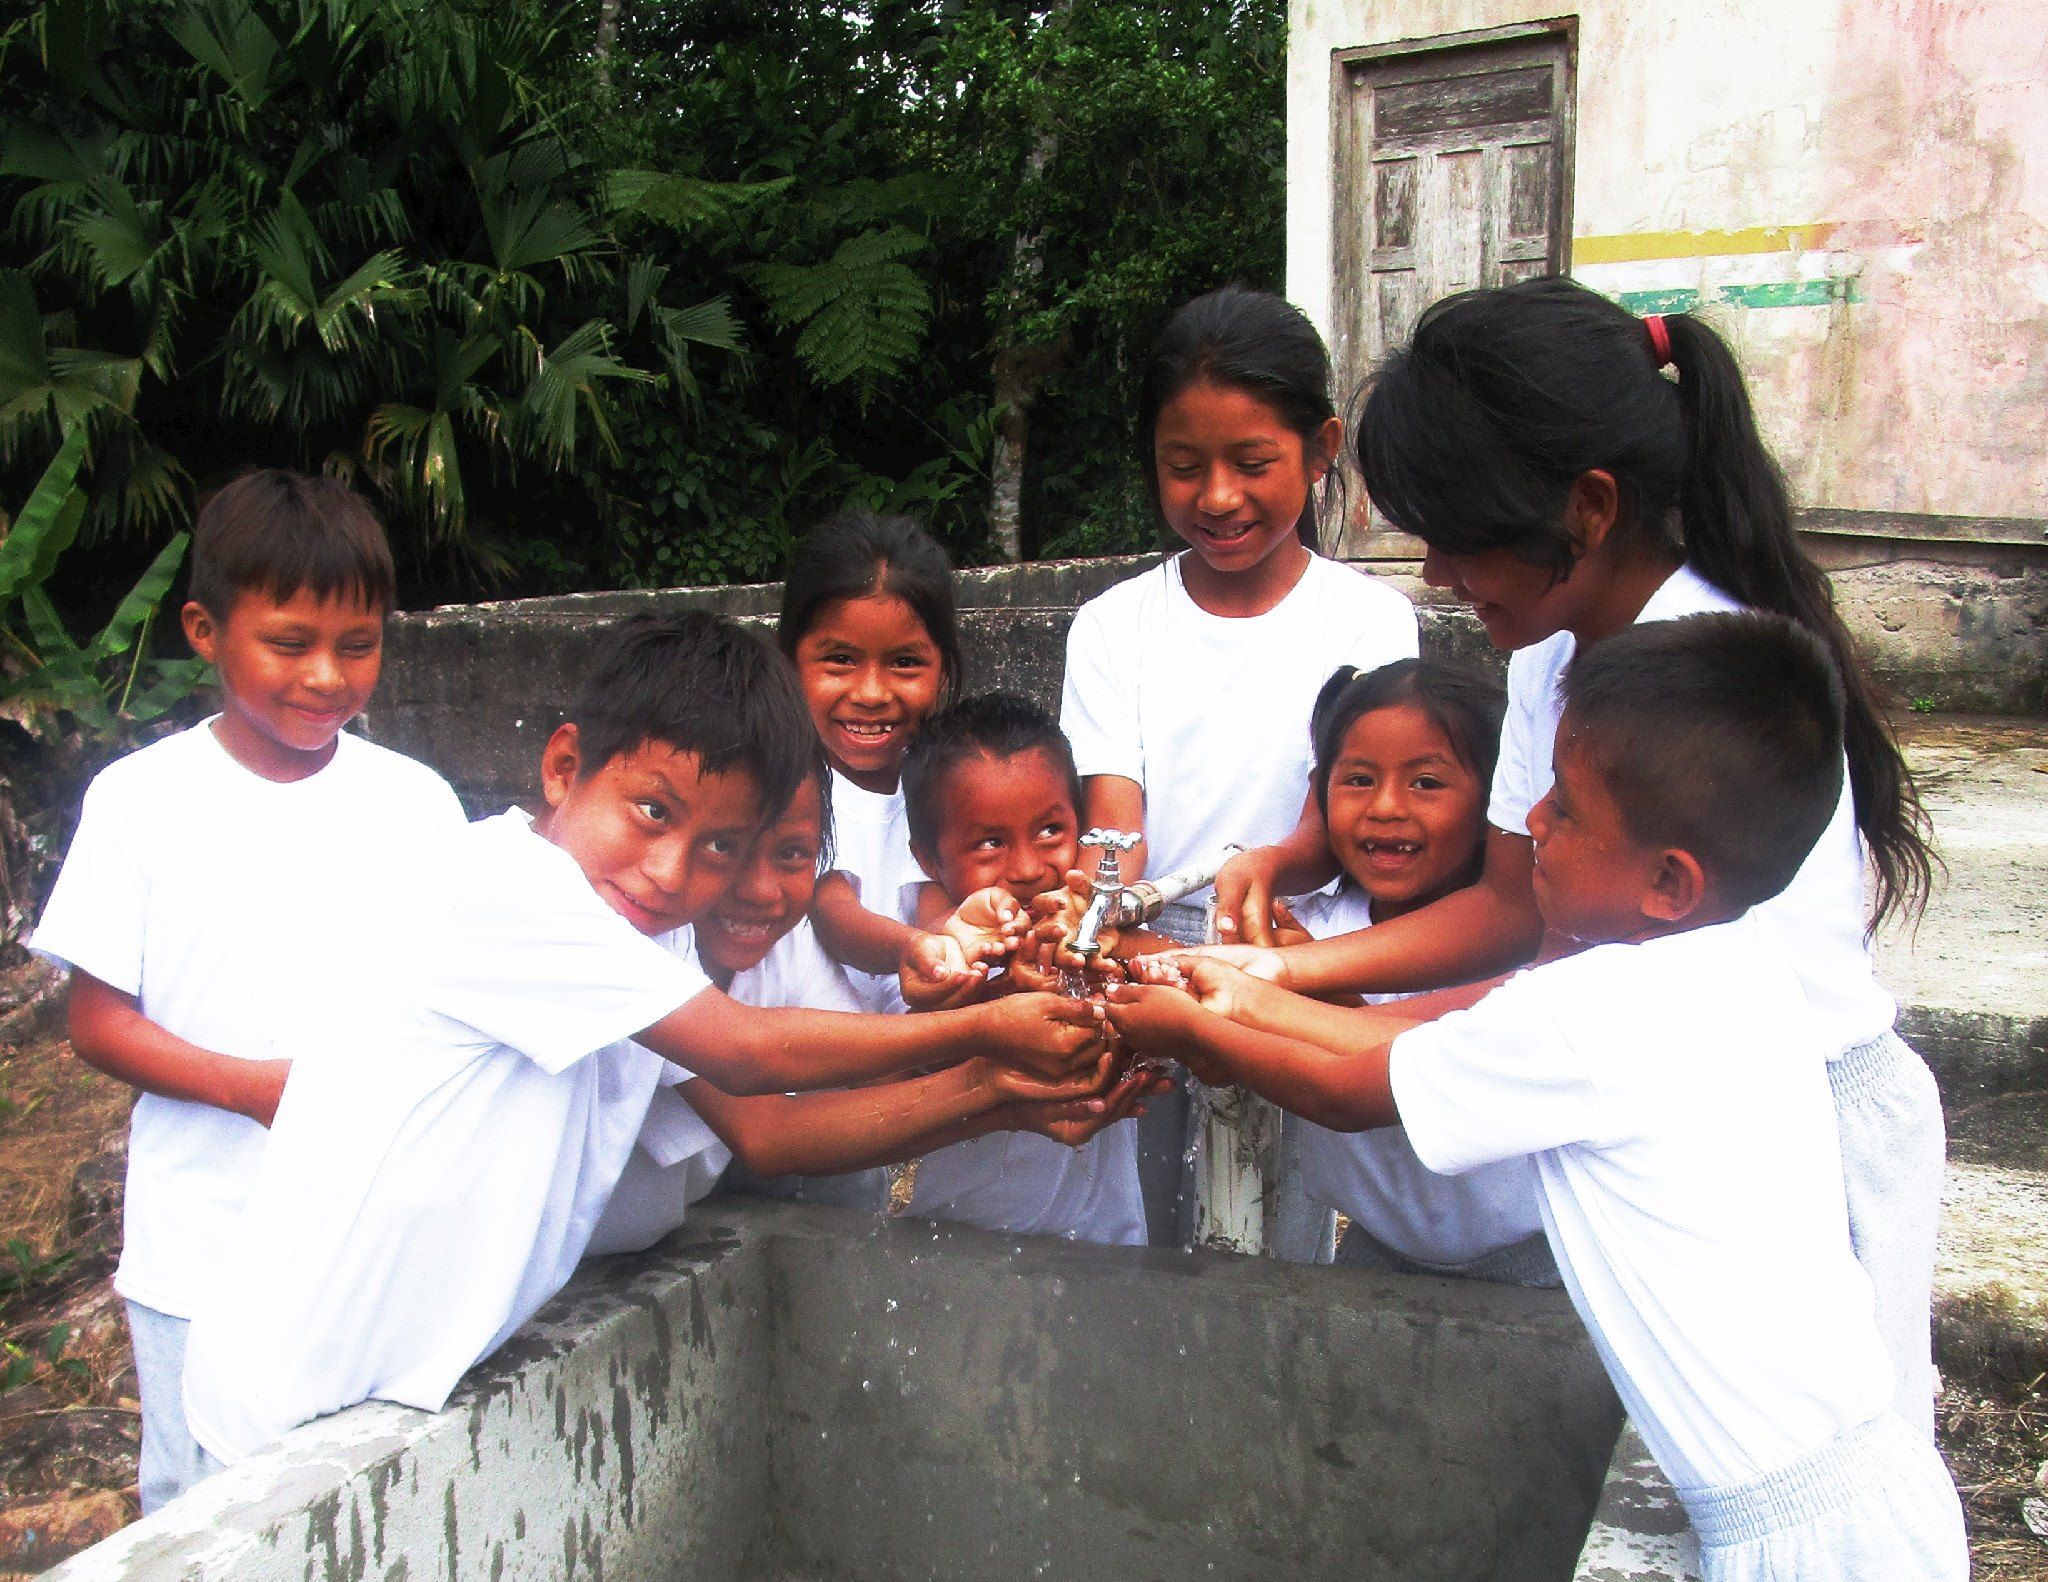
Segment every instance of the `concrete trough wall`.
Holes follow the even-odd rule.
[[[541,744],[560,719],[603,621],[644,609],[711,608],[761,626],[772,626],[779,585],[579,595],[439,609],[400,616],[391,623],[384,677],[367,722],[374,738],[433,764],[456,785],[473,812],[494,811],[533,793]],[[1900,705],[2032,714],[2048,709],[2048,553],[2010,545],[1990,550],[1960,545],[1938,562],[1922,547],[1865,537],[1815,536],[1808,542],[1832,574],[1846,619]],[[967,690],[1019,689],[1057,707],[1068,627],[1079,604],[1152,561],[1143,558],[1046,563],[962,572],[959,585]],[[1417,601],[1427,650],[1500,672],[1505,666],[1467,611],[1424,587],[1412,566],[1391,562],[1372,568]]]
[[[430,1582],[605,1582],[1062,1578],[1062,1582],[1179,1582],[1187,1577],[1530,1582],[1571,1577],[1619,1424],[1619,1405],[1562,1294],[1284,1266],[1214,1254],[1137,1253],[866,1219],[836,1211],[729,1198],[647,1257],[595,1262],[436,1416],[372,1404],[310,1426],[48,1575],[51,1582]]]

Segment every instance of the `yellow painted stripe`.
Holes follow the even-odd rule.
[[[1769,226],[1744,229],[1638,233],[1575,237],[1572,243],[1572,255],[1575,266],[1677,258],[1814,251],[1825,248],[1838,225],[1830,221],[1792,226]]]

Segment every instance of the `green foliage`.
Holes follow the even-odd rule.
[[[127,727],[159,718],[192,691],[204,668],[195,658],[169,660],[150,657],[150,631],[185,553],[189,536],[177,533],[158,553],[97,634],[83,643],[73,638],[44,588],[60,556],[73,542],[86,513],[86,498],[75,479],[85,454],[86,427],[73,428],[0,545],[0,713],[39,738],[73,725],[110,738]]]
[[[1028,354],[1036,390],[1025,484],[1026,548],[1065,552],[1145,547],[1153,537],[1129,419],[1148,345],[1174,305],[1227,279],[1277,285],[1282,250],[1282,4],[872,0],[825,8],[789,0],[638,0],[620,7],[616,45],[600,63],[590,0],[0,0],[0,215],[14,268],[0,270],[0,492],[18,495],[71,428],[88,431],[91,568],[66,562],[53,589],[58,605],[104,605],[188,521],[200,492],[250,463],[325,467],[375,495],[391,526],[408,599],[775,574],[794,535],[847,500],[894,502],[923,515],[963,561],[986,557],[994,360]]]

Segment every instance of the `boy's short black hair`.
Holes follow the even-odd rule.
[[[368,502],[335,478],[275,468],[247,472],[220,489],[201,509],[193,533],[189,596],[218,621],[226,619],[237,595],[254,590],[281,604],[303,590],[322,600],[356,596],[369,609],[390,612],[395,602],[395,569],[385,532]]]
[[[1034,701],[1016,693],[994,692],[966,699],[930,717],[912,738],[902,763],[901,780],[911,844],[929,853],[936,848],[941,818],[940,802],[946,779],[957,766],[973,756],[1003,760],[1034,749],[1045,753],[1063,777],[1078,818],[1082,802],[1081,786],[1070,745],[1053,714]]]
[[[579,777],[587,778],[613,759],[651,741],[697,756],[702,773],[745,771],[757,782],[763,818],[779,816],[806,777],[815,773],[823,752],[792,668],[768,643],[728,620],[700,611],[640,614],[617,622],[605,632],[566,719],[578,727]]]
[[[1647,845],[1692,853],[1725,898],[1743,909],[1769,899],[1788,885],[1827,826],[1839,801],[1844,773],[1845,687],[1824,642],[1788,618],[1761,612],[1707,614],[1635,624],[1585,648],[1570,665],[1563,682],[1564,716],[1576,746],[1589,753],[1633,838]]]

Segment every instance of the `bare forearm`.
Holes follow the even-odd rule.
[[[748,1006],[707,989],[638,1036],[642,1044],[733,1094],[782,1094],[848,1086],[965,1059],[993,1040],[988,1006],[964,1006],[959,1010],[929,1010],[917,1016],[866,1016],[842,1010],[807,1010],[793,1006]]]
[[[1276,896],[1300,895],[1319,888],[1336,876],[1337,866],[1330,853],[1324,818],[1312,791],[1307,798],[1295,829],[1268,849],[1265,861]]]
[[[895,1162],[988,1127],[983,1118],[999,1099],[981,1067],[965,1064],[920,1078],[843,1091],[733,1098],[701,1080],[686,1085],[685,1096],[749,1171],[765,1177],[793,1174],[831,1174]]]
[[[1387,1078],[1387,1043],[1353,1044],[1340,1053],[1317,1043],[1245,1026],[1202,1012],[1196,1024],[1200,1046],[1224,1066],[1235,1080],[1283,1109],[1335,1130],[1354,1131],[1394,1124],[1397,1119]]]
[[[290,1066],[288,1060],[248,1061],[203,1048],[181,1038],[142,1015],[133,998],[84,973],[74,971],[68,1008],[68,1030],[74,1051],[87,1064],[148,1094],[207,1105],[269,1124]]]
[[[1379,993],[1434,989],[1486,979],[1529,962],[1542,942],[1543,926],[1531,884],[1528,839],[1493,831],[1489,836],[1487,868],[1480,881],[1406,915],[1358,932],[1282,948],[1285,985],[1304,993],[1342,992]]]
[[[916,930],[894,918],[866,909],[852,883],[843,874],[828,874],[818,887],[810,916],[821,944],[834,959],[861,972],[879,975],[894,974]]]

